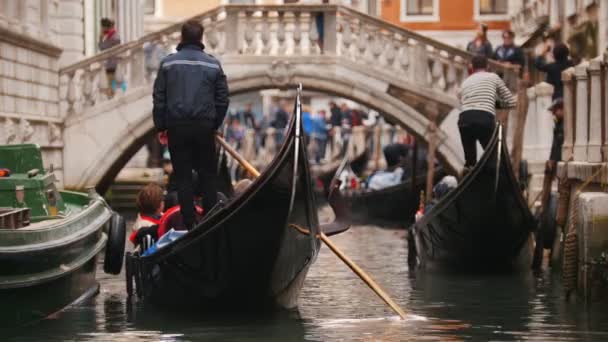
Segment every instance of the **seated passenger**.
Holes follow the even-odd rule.
[[[391,144],[384,147],[383,151],[387,164],[386,170],[382,171],[378,171],[371,176],[370,177],[368,183],[368,188],[374,190],[378,190],[399,184],[401,183],[405,175],[404,169],[402,167],[403,162],[407,154],[407,147],[402,144]]]
[[[164,209],[163,190],[161,186],[155,183],[150,183],[143,188],[138,194],[136,204],[139,212],[136,220],[132,228],[132,232],[136,232],[140,228],[153,225],[158,224]]]
[[[458,183],[457,179],[453,176],[448,175],[443,177],[441,181],[436,184],[433,188],[433,198],[427,205],[425,209],[427,211],[440,201],[442,198],[452,190],[457,187]]]
[[[148,230],[148,228],[152,227],[150,230],[155,230],[158,226],[164,209],[164,191],[157,183],[150,183],[143,188],[138,194],[136,204],[139,212],[136,220],[131,229],[131,233],[129,239],[134,245],[139,245],[139,241],[137,239],[138,231],[143,230]]]

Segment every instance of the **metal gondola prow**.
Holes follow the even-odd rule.
[[[299,153],[302,134],[301,133],[302,126],[301,111],[301,100],[302,84],[300,83],[297,88],[297,93],[294,111],[295,117],[295,136],[296,138],[294,142],[294,154],[293,175],[294,179],[292,185],[289,209],[289,213],[292,212],[295,199],[297,182],[300,153]]]
[[[501,160],[502,152],[502,141],[503,137],[502,130],[502,125],[499,121],[498,126],[498,143],[496,151],[497,151],[495,180],[494,193],[496,194],[498,190],[498,188],[500,173]]]

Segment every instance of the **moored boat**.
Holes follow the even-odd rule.
[[[127,254],[127,288],[134,286],[138,297],[157,306],[182,310],[208,311],[219,310],[257,310],[276,307],[289,308],[296,306],[298,296],[309,268],[314,261],[320,248],[320,242],[317,236],[322,228],[319,224],[309,170],[301,132],[299,96],[296,102],[296,115],[292,116],[283,145],[272,162],[256,180],[242,193],[233,198],[220,209],[209,213],[196,227],[174,241],[150,254]],[[303,234],[294,227],[303,227],[313,234]]]
[[[419,203],[419,190],[424,188],[426,180],[426,173],[416,177],[416,184],[412,185],[412,179],[409,178],[398,184],[382,189],[377,190],[365,188],[359,189],[347,189],[342,191],[342,195],[346,206],[351,214],[351,221],[353,224],[366,225],[373,225],[396,228],[404,228],[410,226],[413,222],[415,213]]]
[[[88,194],[66,191],[58,191],[55,186],[56,179],[53,173],[43,169],[41,154],[38,145],[0,145],[0,166],[6,169],[0,179],[0,257],[0,327],[13,327],[45,318],[74,302],[92,296],[98,292],[99,286],[95,278],[98,254],[105,248],[108,240],[104,227],[110,232],[112,244],[107,247],[106,272],[120,273],[124,243],[124,224],[121,217],[113,214],[103,199],[94,192]]]
[[[532,256],[532,234],[536,227],[535,220],[524,199],[512,169],[507,148],[503,140],[501,126],[497,126],[490,142],[481,158],[475,166],[463,179],[458,186],[447,194],[417,222],[412,227],[409,242],[410,253],[409,262],[411,266],[416,265],[426,269],[436,270],[492,272],[530,269]]]

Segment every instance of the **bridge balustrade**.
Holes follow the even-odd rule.
[[[285,63],[307,60],[316,63],[347,63],[390,80],[408,80],[412,85],[410,91],[426,94],[440,93],[453,99],[454,104],[459,85],[467,75],[467,65],[471,55],[466,52],[346,7],[337,5],[225,5],[193,17],[202,23],[205,29],[204,42],[208,50],[225,63],[257,62],[261,64],[278,63],[276,69],[289,68]],[[65,117],[82,115],[87,109],[112,100],[117,100],[143,87],[150,88],[162,56],[170,51],[179,43],[181,22],[133,41],[120,45],[60,70],[60,87],[61,111]],[[516,86],[517,69],[491,62],[491,68],[502,73],[513,90]],[[119,61],[115,76],[115,89],[111,91],[104,65],[109,58]],[[282,73],[278,72],[279,84]],[[285,86],[290,80],[285,77]]]

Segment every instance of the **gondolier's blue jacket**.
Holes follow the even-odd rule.
[[[154,84],[153,97],[153,120],[157,131],[163,131],[173,126],[190,124],[202,121],[208,121],[213,124],[216,129],[220,126],[224,119],[229,105],[229,93],[226,78],[219,61],[212,56],[204,52],[204,44],[181,43],[177,48],[177,53],[169,55],[161,62],[157,77]]]

